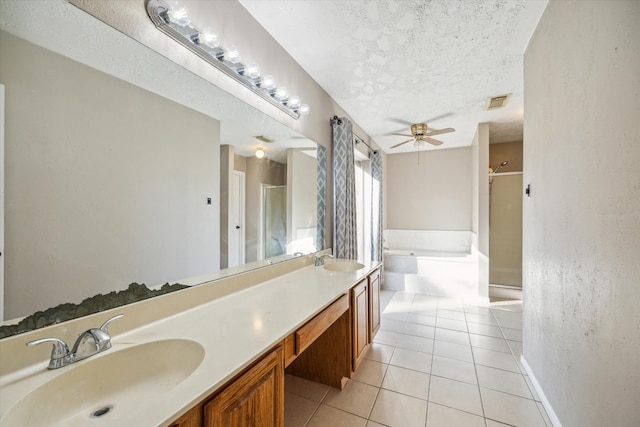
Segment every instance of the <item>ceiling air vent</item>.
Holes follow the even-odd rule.
[[[487,98],[487,101],[485,106],[485,110],[492,110],[499,109],[505,107],[511,96],[511,94],[505,94],[507,95],[503,95],[492,97]]]
[[[256,139],[261,141],[265,143],[271,143],[275,142],[275,139],[262,135],[258,135],[260,136],[255,136]]]

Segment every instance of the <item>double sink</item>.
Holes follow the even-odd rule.
[[[104,354],[62,369],[58,375],[24,395],[6,412],[0,421],[1,426],[32,426],[49,425],[86,426],[94,421],[118,424],[118,419],[126,417],[137,410],[143,402],[155,399],[170,391],[192,375],[201,364],[206,354],[205,348],[197,341],[177,338],[157,340],[130,346],[126,343],[119,343],[116,348]],[[320,267],[328,272],[352,273],[364,268],[363,264],[349,260],[334,259]]]

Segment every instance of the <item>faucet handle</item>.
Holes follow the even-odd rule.
[[[69,349],[66,343],[60,339],[54,338],[44,338],[42,339],[34,340],[25,344],[30,347],[45,343],[53,343],[52,358],[57,358],[65,356],[69,353]]]
[[[114,316],[109,319],[102,324],[99,329],[108,334],[108,325],[112,322],[121,318],[125,315],[121,314],[120,314],[115,316]]]
[[[54,338],[44,338],[25,343],[26,345],[32,347],[40,344],[47,343],[53,343],[53,349],[52,349],[50,361],[48,369],[55,369],[64,366],[67,358],[71,357],[69,349],[66,343],[60,339]]]

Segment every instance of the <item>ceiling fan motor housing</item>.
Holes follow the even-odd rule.
[[[419,123],[415,124],[411,124],[411,132],[415,137],[420,136],[424,136],[427,132],[427,125],[424,123]]]

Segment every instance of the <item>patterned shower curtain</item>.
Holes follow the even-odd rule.
[[[382,250],[383,244],[382,240],[383,228],[383,181],[382,156],[379,150],[371,152],[370,158],[371,164],[372,191],[371,198],[371,255],[372,261],[382,261]]]
[[[338,258],[357,259],[357,231],[356,208],[355,177],[355,169],[354,148],[351,122],[345,118],[334,117],[331,121],[333,133],[333,172],[334,194],[334,256]]]
[[[316,250],[323,250],[325,247],[325,237],[326,205],[325,201],[326,199],[326,183],[327,179],[326,174],[326,148],[318,144],[317,151],[317,223],[316,246]]]

